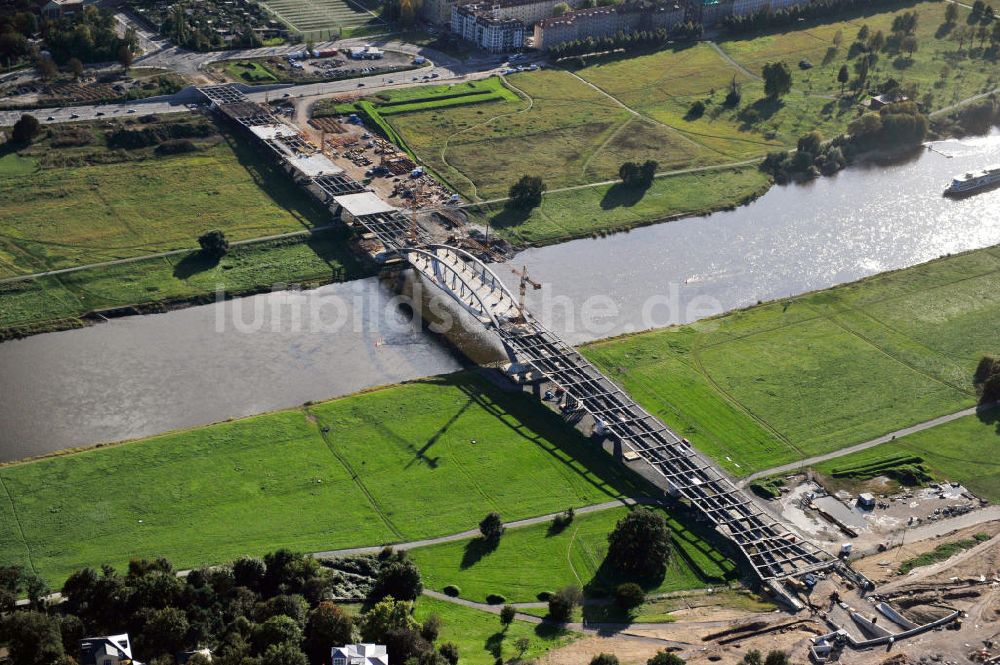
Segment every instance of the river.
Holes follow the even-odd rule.
[[[457,370],[461,363],[432,334],[405,320],[391,287],[370,279],[298,293],[280,292],[160,314],[122,318],[88,328],[40,335],[1,344],[0,460],[12,460],[75,446],[140,437],[338,396],[369,387]],[[933,148],[894,165],[869,163],[808,183],[776,187],[751,205],[701,218],[688,218],[598,239],[585,239],[523,252],[514,260],[544,287],[528,294],[529,309],[573,344],[630,331],[689,321],[756,302],[822,288],[953,253],[1000,243],[1000,189],[957,201],[941,197],[941,190],[953,175],[1000,162],[1000,133],[985,137],[935,143]],[[487,337],[466,333],[476,350],[490,345]],[[518,279],[503,265],[496,271],[513,286]],[[477,360],[497,357],[488,349]]]

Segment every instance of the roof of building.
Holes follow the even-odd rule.
[[[83,638],[80,642],[81,665],[95,665],[100,656],[109,655],[121,659],[132,659],[131,645],[128,634],[120,634],[108,636]]]
[[[289,159],[287,162],[302,174],[310,178],[327,175],[342,173],[343,169],[335,164],[331,160],[321,153],[317,153],[307,156],[301,156]]]
[[[340,647],[334,647],[330,650],[332,659],[341,658],[346,659],[349,665],[388,665],[388,657],[386,647],[382,645],[370,644],[353,644]]]
[[[343,195],[334,197],[334,201],[350,214],[357,217],[386,212],[391,212],[398,209],[384,201],[372,192],[362,192],[360,193]],[[343,648],[353,647],[376,647],[379,645],[348,645]]]
[[[84,0],[49,0],[44,5],[54,4],[60,6],[76,5],[80,5],[84,4]]]
[[[569,11],[560,16],[543,19],[538,23],[543,29],[562,24],[570,25],[578,20],[613,14],[625,14],[647,12],[656,12],[678,10],[680,7],[659,5],[655,6],[649,6],[633,2],[624,2],[617,5],[598,7]]]

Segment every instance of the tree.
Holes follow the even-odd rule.
[[[51,57],[41,56],[37,58],[35,65],[39,76],[44,81],[48,81],[55,77],[58,73],[58,67]]]
[[[900,41],[900,48],[907,53],[910,58],[913,54],[918,48],[918,39],[913,35],[907,35]]]
[[[303,652],[299,648],[296,643],[290,642],[281,642],[283,643],[272,644],[267,647],[262,656],[261,665],[309,665],[309,661]]]
[[[304,634],[304,649],[312,663],[327,663],[330,657],[330,647],[349,644],[353,642],[353,619],[343,611],[341,607],[331,602],[323,602],[309,612]]]
[[[29,54],[30,48],[28,41],[24,34],[13,32],[0,33],[0,57],[7,66],[12,66],[18,62],[21,58]]]
[[[386,598],[373,605],[370,610],[362,616],[359,626],[362,640],[369,643],[379,643],[383,637],[393,631],[411,631],[416,632],[418,625],[411,613],[412,607],[411,603],[404,601],[397,601],[391,598]]]
[[[622,164],[619,169],[619,177],[626,187],[631,187],[636,185],[639,177],[639,166],[636,162],[628,161]]]
[[[0,622],[0,640],[7,643],[8,654],[10,665],[51,665],[64,654],[64,650],[58,621],[42,613],[31,611],[29,612],[16,612],[6,616]]]
[[[172,655],[183,650],[185,643],[185,638],[189,628],[189,624],[185,613],[179,609],[172,607],[168,607],[151,612],[142,633],[143,638],[142,643],[143,649],[151,655],[156,654],[165,654]]]
[[[479,529],[482,536],[486,541],[493,542],[498,541],[505,531],[501,517],[496,511],[488,513],[479,524]]]
[[[613,654],[601,653],[592,658],[589,665],[619,665],[619,659]]]
[[[539,176],[523,175],[508,191],[512,206],[523,209],[530,209],[536,207],[541,204],[543,194],[547,187]]]
[[[728,107],[735,107],[740,103],[742,95],[741,89],[736,79],[736,75],[734,74],[729,86],[729,88],[724,103]]]
[[[767,655],[764,661],[764,665],[790,665],[790,659],[786,652],[778,650],[772,650]]]
[[[442,620],[438,614],[432,614],[420,625],[420,635],[431,644],[438,639],[442,624]]]
[[[843,35],[842,30],[838,29],[835,33],[832,40],[834,47],[839,49],[843,41]]]
[[[647,661],[647,665],[685,665],[685,661],[675,654],[665,651],[660,651]]]
[[[460,659],[459,647],[454,642],[445,642],[439,646],[438,653],[451,665],[457,665]]]
[[[620,520],[608,537],[609,543],[607,558],[614,567],[627,574],[651,578],[662,576],[665,571],[668,557],[670,553],[670,534],[665,519],[661,514],[644,507],[639,507]]]
[[[508,604],[502,607],[500,614],[500,621],[505,631],[515,619],[516,613],[516,609]]]
[[[525,637],[522,637],[517,639],[514,643],[515,648],[518,653],[518,659],[520,660],[524,655],[530,647],[531,643],[529,638]]]
[[[84,70],[84,66],[82,62],[78,58],[72,57],[74,58],[70,58],[67,64],[74,76],[74,79],[79,80],[83,76]]]
[[[423,588],[420,573],[413,561],[405,557],[404,559],[383,564],[376,579],[371,595],[371,599],[378,600],[390,596],[399,600],[415,600],[421,593]]]
[[[886,39],[884,33],[879,29],[872,37],[868,44],[868,50],[873,53],[876,53],[882,51],[886,44]]]
[[[797,146],[797,151],[808,153],[814,157],[820,153],[823,139],[821,134],[817,131],[813,131],[806,134],[798,139]]]
[[[123,69],[123,73],[127,73],[130,66],[131,66],[134,59],[134,55],[132,49],[126,44],[122,44],[118,49],[117,56],[117,60]]]
[[[837,79],[841,86],[841,95],[843,95],[844,89],[846,85],[849,81],[849,71],[847,65],[843,64],[840,68],[838,72]]]
[[[945,10],[945,23],[948,25],[954,25],[957,21],[958,16],[958,12],[957,5],[953,3],[948,3]]]
[[[302,630],[292,618],[282,615],[271,617],[265,622],[254,625],[251,641],[257,654],[263,653],[270,646],[292,641],[296,646],[302,642]]]
[[[857,40],[863,42],[867,40],[869,36],[870,30],[867,24],[863,24],[859,30],[857,34]]]
[[[232,567],[235,584],[241,586],[254,590],[259,589],[266,570],[263,560],[255,557],[243,556],[233,562]],[[202,240],[211,234],[218,233],[224,239],[221,231],[210,231],[199,238],[199,243],[204,251],[208,251],[206,243],[217,242],[213,239],[204,241]],[[228,249],[228,242],[226,246]]]
[[[563,15],[570,10],[570,6],[564,2],[560,2],[553,7],[552,12],[553,17],[558,17]]]
[[[40,123],[33,115],[24,114],[13,126],[11,134],[11,142],[19,144],[27,144],[40,133]]]
[[[767,63],[763,69],[763,76],[765,83],[765,93],[768,98],[773,100],[779,98],[790,91],[792,83],[791,71],[785,62]]]
[[[623,610],[629,611],[641,605],[645,600],[645,594],[642,588],[637,584],[628,582],[618,585],[614,591],[614,596],[616,604]]]
[[[221,230],[211,230],[201,235],[198,239],[202,252],[209,256],[220,257],[226,254],[229,249],[229,244],[224,234]]]
[[[557,622],[562,623],[568,622],[572,616],[573,611],[580,601],[581,597],[581,593],[580,588],[572,585],[563,588],[551,596],[548,602],[549,615],[551,619]]]
[[[763,665],[763,656],[759,650],[752,649],[746,653],[741,661],[741,665]]]

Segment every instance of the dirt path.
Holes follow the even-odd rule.
[[[749,475],[739,481],[738,486],[743,487],[757,479],[773,475],[787,473],[843,456],[868,449],[894,440],[901,437],[935,427],[967,416],[974,415],[993,406],[987,407],[973,407],[900,429],[868,441],[857,444],[835,451],[763,470]]]
[[[709,40],[706,43],[712,47],[723,60],[746,76],[758,81],[762,81],[762,77],[751,72],[725,52],[716,42]]]

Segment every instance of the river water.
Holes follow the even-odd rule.
[[[161,314],[123,318],[89,328],[41,335],[0,344],[0,460],[11,460],[70,447],[138,437],[286,407],[354,392],[363,388],[457,370],[460,362],[432,334],[407,319],[392,286],[370,279],[303,292],[279,292]],[[689,218],[599,239],[585,239],[520,253],[514,262],[544,286],[528,293],[529,308],[545,323],[574,343],[635,330],[684,322],[764,300],[800,293],[919,263],[946,254],[1000,243],[1000,189],[957,201],[940,196],[951,176],[1000,162],[1000,133],[986,137],[940,142],[901,163],[861,165],[807,184],[776,187],[749,206],[700,218]],[[476,360],[498,359],[487,335],[465,332],[461,343],[476,348]],[[505,265],[496,272],[514,287],[517,279]]]

